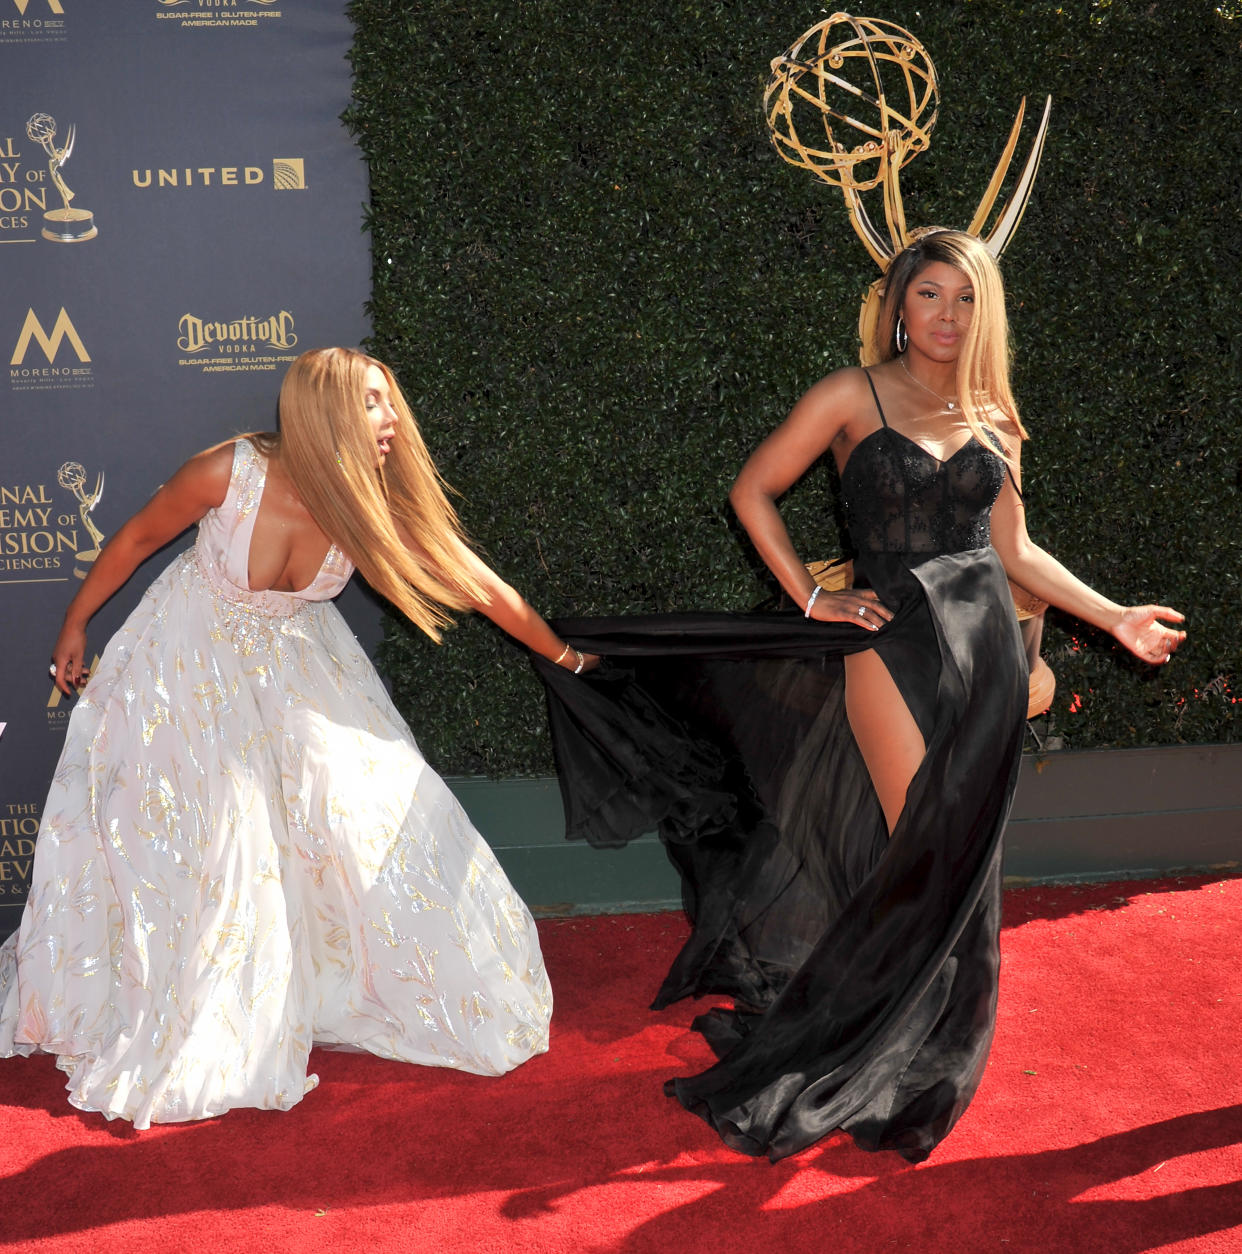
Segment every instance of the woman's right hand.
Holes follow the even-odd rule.
[[[808,617],[818,621],[851,622],[875,632],[892,620],[893,614],[880,601],[877,593],[870,589],[846,589],[839,591],[821,590],[815,599]]]
[[[89,677],[89,672],[84,669],[87,641],[85,630],[74,625],[64,624],[52,649],[52,665],[56,687],[66,695],[74,695],[77,689],[84,685]]]
[[[103,547],[69,605],[51,655],[57,689],[69,696],[87,682],[85,628],[96,611],[125,584],[141,563],[191,525],[197,523],[211,509],[219,507],[226,497],[234,456],[234,444],[226,443],[192,457],[168,480],[136,514],[123,523]]]

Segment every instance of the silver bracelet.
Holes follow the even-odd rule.
[[[582,652],[578,651],[575,647],[574,652],[577,658],[577,665],[574,669],[574,674],[577,675],[583,670],[585,663],[585,658]]]
[[[813,606],[818,596],[822,590],[821,586],[817,584],[811,593],[807,601],[804,612],[804,617],[810,619]]]

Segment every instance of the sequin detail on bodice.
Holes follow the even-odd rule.
[[[1004,482],[1004,460],[973,437],[943,462],[914,441],[888,426],[876,397],[882,425],[857,443],[842,472],[841,485],[850,542],[857,553],[880,552],[935,555],[985,548],[990,544],[990,511]]]
[[[227,495],[219,507],[208,512],[200,522],[193,555],[199,570],[218,594],[231,602],[272,617],[292,616],[309,601],[327,601],[342,591],[353,570],[352,562],[333,545],[310,585],[295,592],[249,589],[249,549],[266,477],[266,460],[248,440],[240,439],[235,444],[233,465]]]

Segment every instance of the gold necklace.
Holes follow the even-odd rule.
[[[955,400],[951,400],[943,396],[914,376],[908,369],[904,356],[899,356],[898,360],[909,378],[914,382],[939,400],[948,411],[955,411],[959,403]]]

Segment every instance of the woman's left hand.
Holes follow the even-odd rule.
[[[597,668],[601,661],[601,655],[577,650],[571,645],[566,644],[564,650],[558,658],[553,659],[549,658],[553,664],[577,674],[586,672]]]
[[[1119,622],[1113,629],[1112,634],[1133,653],[1144,661],[1156,665],[1167,663],[1174,652],[1186,637],[1186,632],[1166,626],[1160,619],[1169,619],[1179,623],[1184,621],[1184,615],[1168,607],[1148,605],[1124,608]]]

